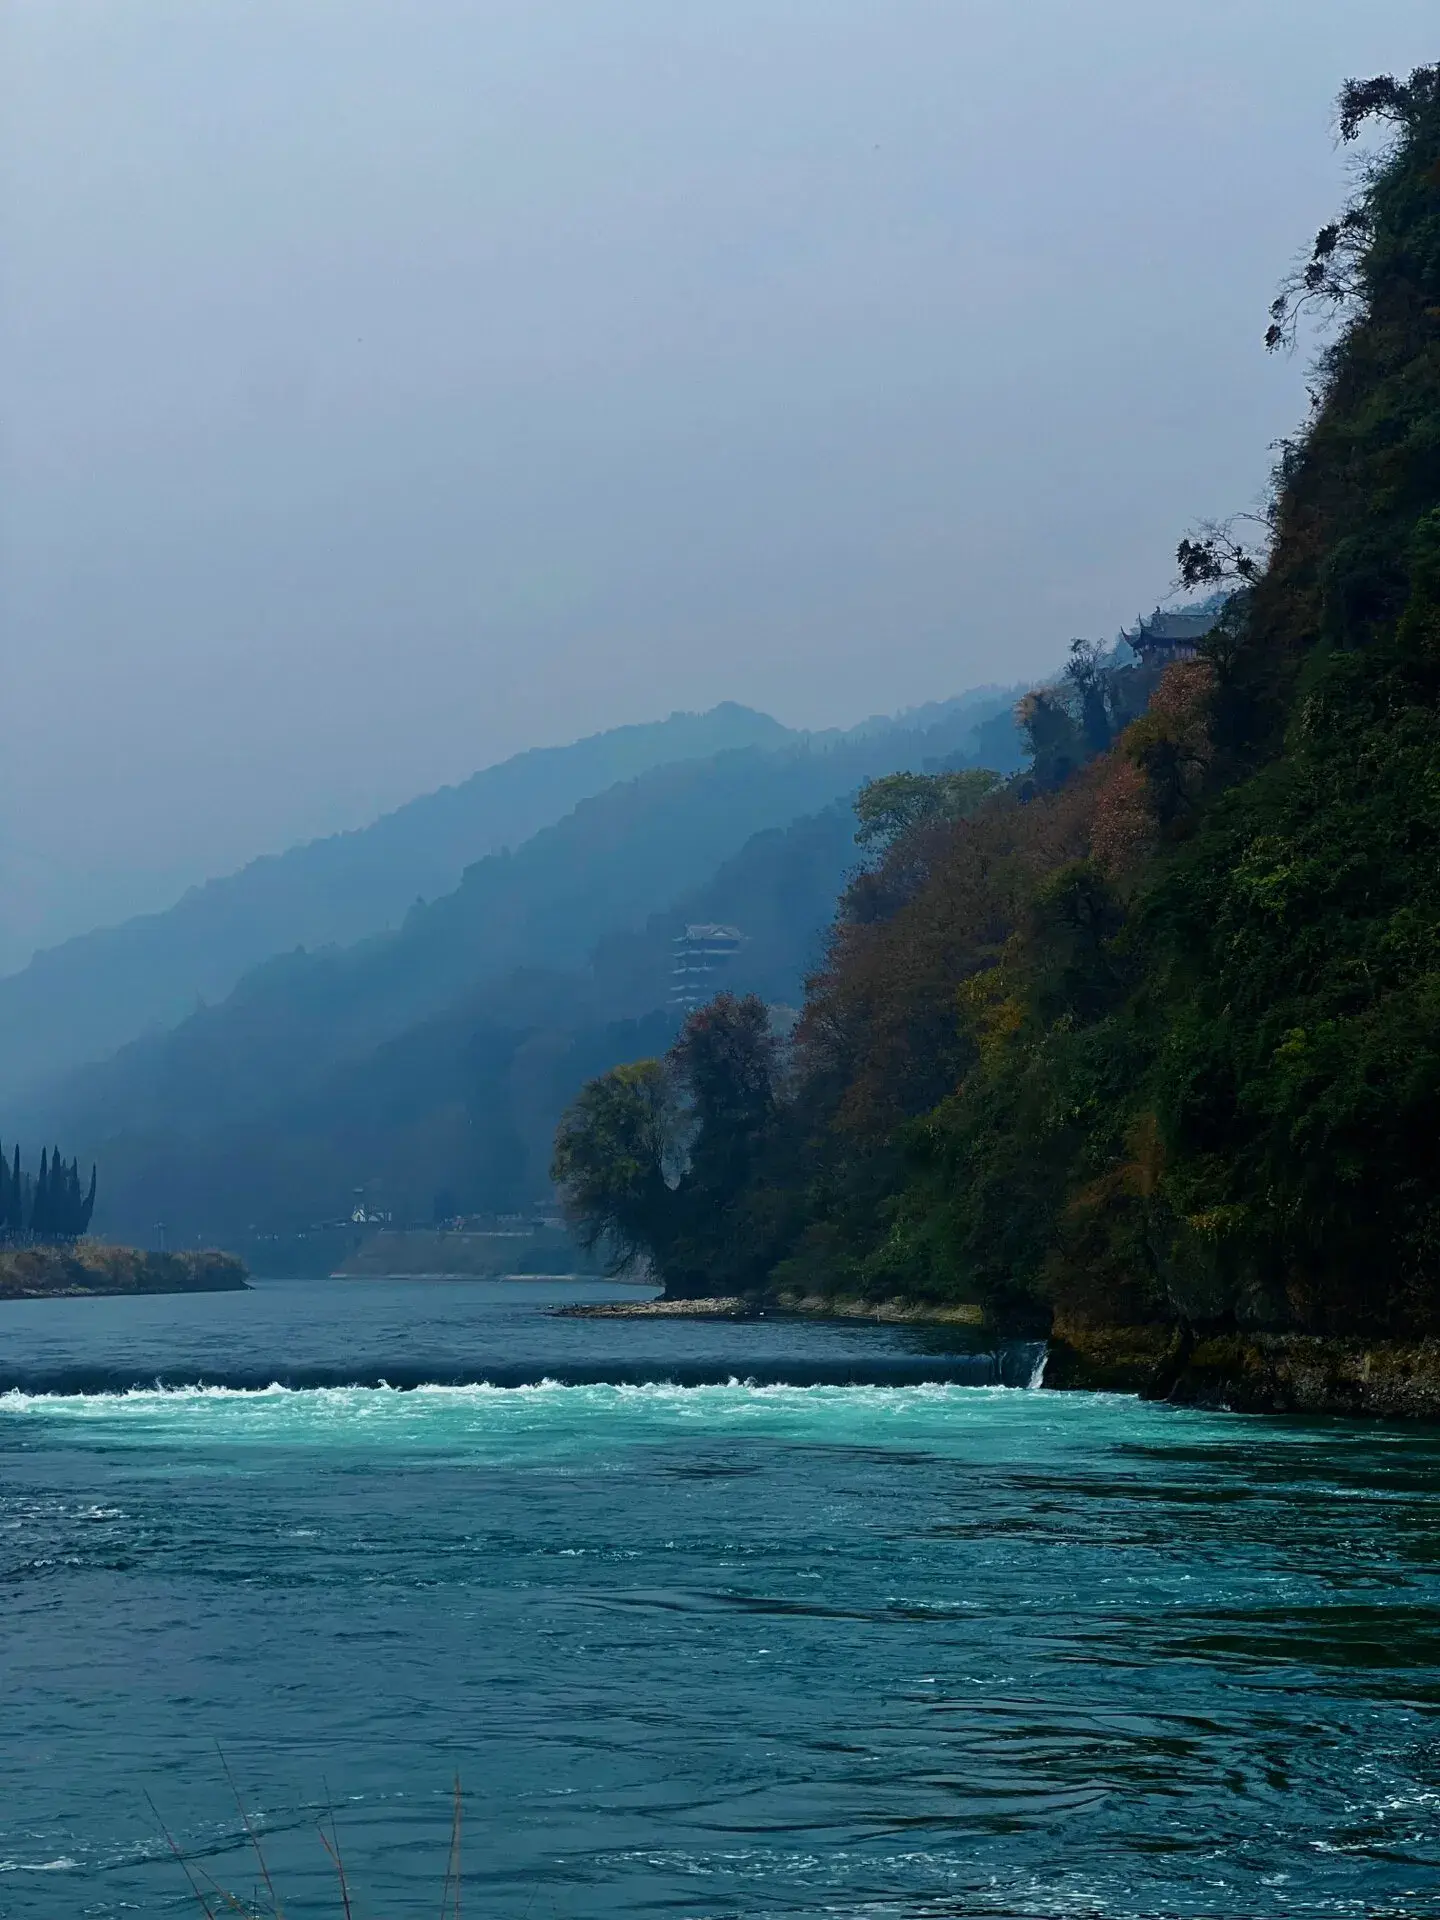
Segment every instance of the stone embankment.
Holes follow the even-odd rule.
[[[203,1292],[244,1289],[248,1283],[245,1265],[232,1255],[212,1250],[163,1253],[105,1244],[94,1240],[80,1240],[70,1244],[0,1249],[0,1300]]]

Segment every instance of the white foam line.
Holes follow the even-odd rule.
[[[667,1381],[569,1383],[549,1378],[510,1387],[491,1383],[427,1383],[411,1387],[356,1385],[291,1388],[276,1382],[255,1389],[204,1385],[138,1387],[94,1393],[32,1392],[14,1388],[0,1394],[0,1410],[20,1411],[43,1407],[163,1407],[210,1401],[244,1404],[285,1401],[404,1404],[430,1399],[511,1401],[535,1396],[606,1395],[623,1400],[702,1399],[739,1394],[762,1400],[796,1397],[815,1400],[868,1398],[879,1404],[1023,1393],[1028,1389],[997,1385],[945,1382],[836,1384],[754,1383],[737,1375],[724,1382],[685,1385]]]

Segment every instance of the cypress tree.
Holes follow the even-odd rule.
[[[32,1197],[30,1225],[31,1231],[39,1235],[47,1234],[50,1229],[50,1201],[49,1194],[50,1180],[46,1150],[42,1148],[40,1166]]]
[[[88,1190],[82,1185],[77,1155],[66,1163],[58,1146],[42,1150],[38,1173],[32,1181],[22,1172],[18,1142],[9,1161],[0,1149],[0,1235],[27,1229],[38,1238],[57,1240],[78,1238],[88,1230],[96,1201],[99,1169],[92,1163]]]

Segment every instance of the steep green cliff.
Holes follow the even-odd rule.
[[[698,1285],[981,1305],[1000,1327],[1154,1327],[1147,1349],[1233,1330],[1414,1339],[1440,1327],[1440,68],[1351,86],[1340,100],[1344,135],[1378,123],[1389,136],[1346,209],[1275,304],[1272,345],[1319,306],[1335,323],[1316,370],[1313,418],[1281,455],[1259,549],[1247,550],[1231,526],[1181,544],[1185,578],[1229,597],[1198,653],[1167,668],[1138,719],[1135,680],[1081,653],[1063,685],[1028,706],[1035,767],[963,816],[906,820],[846,896],[787,1060],[757,1032],[753,1008],[711,1010],[730,1039],[732,1085],[697,1081],[693,1040],[605,1103],[592,1088],[562,1130],[559,1168],[582,1228],[648,1250],[677,1291]]]

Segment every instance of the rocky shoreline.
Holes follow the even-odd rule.
[[[875,1301],[856,1296],[829,1296],[782,1293],[776,1297],[773,1311],[801,1316],[866,1320],[889,1325],[964,1325],[978,1328],[984,1325],[984,1310],[973,1302],[942,1305],[913,1301],[898,1297]]]
[[[1095,1329],[1062,1325],[1051,1339],[1045,1385],[1059,1389],[1133,1392],[1150,1400],[1236,1412],[1293,1415],[1340,1415],[1366,1418],[1440,1420],[1440,1340],[1420,1337],[1406,1341],[1274,1332],[1195,1334],[1165,1327]]]
[[[249,1281],[244,1264],[232,1255],[213,1250],[158,1253],[82,1239],[71,1244],[0,1249],[0,1300],[75,1298],[245,1290]]]
[[[1043,1384],[1046,1390],[1124,1393],[1173,1404],[1240,1412],[1440,1421],[1440,1339],[1401,1341],[1271,1332],[1197,1334],[1164,1324],[1108,1327],[1061,1323],[1051,1332]],[[618,1319],[751,1319],[774,1317],[861,1319],[889,1325],[982,1326],[984,1317],[974,1305],[934,1306],[897,1299],[877,1302],[857,1298],[786,1294],[773,1296],[736,1296],[573,1305],[550,1309],[560,1317]]]
[[[751,1319],[762,1316],[753,1304],[738,1296],[685,1299],[572,1304],[548,1309],[550,1316],[587,1319],[697,1318]]]
[[[813,1318],[866,1320],[883,1324],[944,1325],[983,1325],[982,1309],[970,1304],[939,1307],[896,1299],[874,1302],[857,1297],[783,1294],[774,1295],[701,1297],[570,1305],[550,1309],[554,1317],[617,1319],[666,1318],[729,1318],[737,1320],[787,1316]]]

